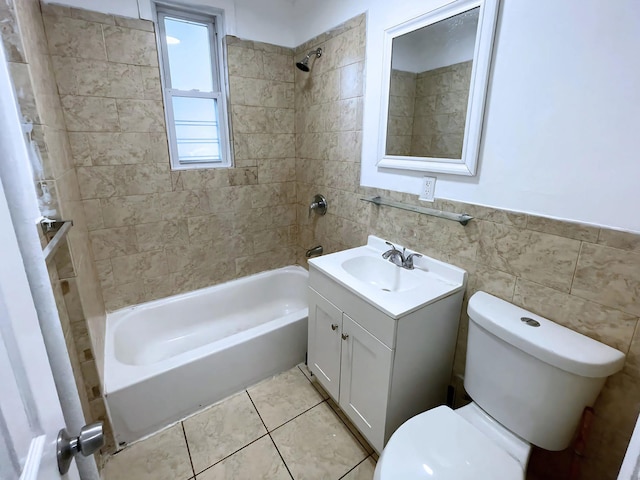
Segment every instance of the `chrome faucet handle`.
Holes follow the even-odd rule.
[[[417,257],[417,258],[422,257],[422,255],[418,253],[413,253],[408,255],[403,264],[403,267],[407,269],[414,269],[413,259]]]
[[[393,244],[387,241],[385,241],[386,244],[392,247],[391,248],[391,249],[383,253],[382,256],[383,259],[389,259],[391,256],[396,254],[396,252],[400,253]]]

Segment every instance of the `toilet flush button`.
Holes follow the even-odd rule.
[[[539,327],[540,325],[541,324],[537,321],[529,317],[521,317],[521,321],[529,326],[535,327]]]

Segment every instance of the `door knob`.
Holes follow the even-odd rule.
[[[338,324],[331,324],[331,328],[333,331],[337,330],[338,326]]]
[[[102,422],[98,422],[82,427],[78,436],[74,437],[70,436],[66,428],[60,429],[57,440],[57,460],[59,472],[63,475],[68,472],[73,457],[80,452],[83,456],[87,456],[91,455],[104,445],[104,435]]]
[[[341,335],[343,340],[347,340],[349,336],[348,334],[344,334],[344,333]]]

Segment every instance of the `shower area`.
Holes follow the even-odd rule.
[[[154,23],[30,0],[11,0],[0,6],[3,42],[31,156],[30,170],[43,217],[74,221],[72,227],[47,267],[86,422],[104,420],[107,433],[106,454],[117,449],[105,403],[105,358],[109,362],[111,312],[286,267],[303,276],[293,265],[306,266],[305,250],[322,243],[325,253],[362,244],[368,231],[349,217],[358,182],[361,140],[364,49],[364,14],[294,49],[227,36],[224,41],[234,167],[173,171],[170,166]],[[323,193],[330,205],[326,216],[309,215],[309,205],[316,193]],[[255,294],[250,290],[204,305],[205,312],[229,302],[238,304]],[[188,325],[194,315],[178,308],[171,317],[175,325]],[[146,323],[152,335],[161,336],[167,326],[153,317]],[[44,233],[40,234],[43,247],[49,241]],[[243,356],[228,363],[243,364]]]

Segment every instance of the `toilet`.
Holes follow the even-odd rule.
[[[523,480],[532,445],[554,451],[563,450],[570,444],[584,408],[593,404],[607,377],[622,369],[626,357],[619,351],[486,293],[478,292],[471,297],[468,308],[469,327],[464,385],[473,402],[455,410],[445,406],[439,406],[413,417],[400,426],[386,444],[375,469],[374,480],[411,479],[450,480],[484,479],[501,480]]]

